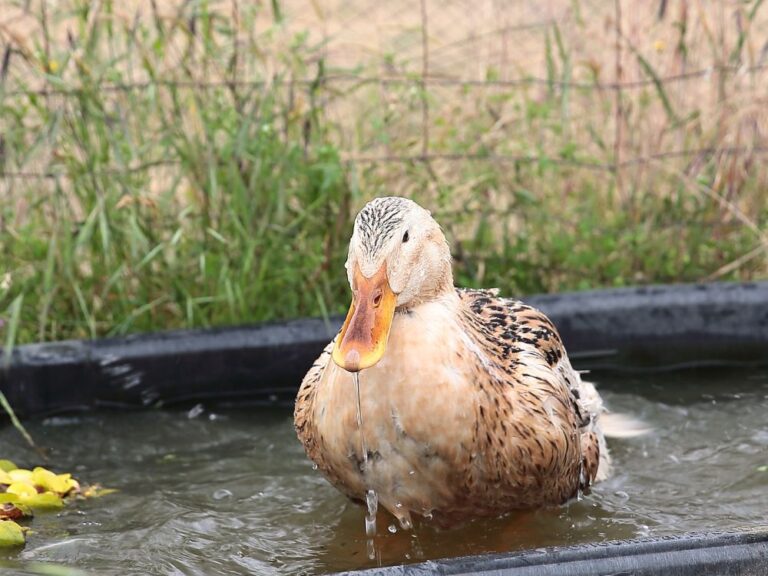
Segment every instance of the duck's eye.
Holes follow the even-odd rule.
[[[409,232],[407,231],[406,230],[402,238],[402,242],[405,243],[409,241]]]

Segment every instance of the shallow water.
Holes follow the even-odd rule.
[[[30,523],[34,530],[24,551],[0,552],[0,559],[54,562],[77,567],[93,574],[287,574],[316,573],[461,555],[735,527],[765,525],[768,506],[768,370],[718,372],[691,372],[637,376],[592,374],[610,407],[640,417],[655,428],[653,433],[642,438],[610,442],[618,473],[582,500],[556,509],[476,522],[445,532],[423,523],[404,533],[387,514],[379,512],[375,560],[366,558],[365,509],[347,502],[312,469],[293,433],[290,411],[267,410],[113,413],[50,419],[27,426],[37,442],[51,450],[51,469],[74,472],[79,479],[119,489],[120,493],[70,505],[61,513],[41,513]],[[0,430],[0,455],[30,467],[38,463],[9,426]]]

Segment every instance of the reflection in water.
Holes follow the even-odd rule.
[[[768,371],[712,376],[693,373],[615,380],[593,374],[611,408],[639,416],[655,428],[647,437],[611,443],[618,473],[581,500],[562,507],[507,515],[503,518],[479,520],[451,530],[441,530],[419,518],[412,530],[403,530],[390,515],[378,511],[374,560],[367,558],[366,507],[347,502],[311,466],[294,435],[289,411],[255,410],[212,414],[208,411],[181,412],[105,413],[90,416],[59,418],[28,425],[37,442],[51,449],[51,467],[74,472],[81,479],[120,489],[118,494],[69,506],[60,514],[39,514],[33,521],[28,547],[20,552],[0,552],[0,559],[41,560],[75,566],[97,574],[238,573],[279,574],[317,573],[446,557],[685,532],[763,523],[768,507],[764,497],[768,482]],[[11,427],[0,429],[0,455],[32,467],[36,462]]]

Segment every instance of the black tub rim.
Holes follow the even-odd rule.
[[[457,576],[588,576],[596,575],[627,576],[641,576],[655,574],[673,574],[677,576],[712,576],[722,574],[768,574],[768,525],[726,531],[697,532],[676,536],[619,540],[569,546],[549,547],[511,552],[450,558],[403,565],[339,572],[334,576],[419,576],[430,574]]]
[[[101,408],[141,409],[150,406],[217,400],[270,405],[290,405],[304,373],[341,326],[341,316],[208,329],[178,330],[96,340],[74,340],[22,345],[13,349],[9,363],[0,373],[0,388],[21,417],[39,416]],[[575,367],[584,369],[645,371],[703,366],[751,366],[768,363],[768,280],[759,282],[657,285],[525,297],[521,300],[544,311],[555,322]]]

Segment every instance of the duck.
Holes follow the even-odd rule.
[[[573,368],[556,327],[544,313],[517,300],[500,297],[497,289],[471,289],[454,287],[451,252],[444,232],[428,210],[404,197],[379,197],[366,204],[355,218],[345,269],[353,297],[343,326],[304,376],[295,401],[294,427],[308,457],[331,484],[350,499],[362,504],[373,489],[381,506],[409,530],[416,517],[450,527],[476,518],[560,505],[589,492],[593,485],[611,476],[612,462],[606,443],[606,410],[597,389]],[[358,377],[359,397],[354,386]]]

